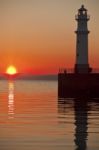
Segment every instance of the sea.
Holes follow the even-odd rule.
[[[0,80],[0,150],[99,150],[99,99],[94,99],[82,97],[83,98],[58,98],[58,82],[53,80]]]

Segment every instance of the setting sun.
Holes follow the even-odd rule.
[[[16,74],[17,72],[16,68],[13,66],[9,66],[6,71],[7,74],[12,75]]]

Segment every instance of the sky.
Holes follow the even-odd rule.
[[[59,68],[73,68],[75,64],[76,40],[76,36],[74,32],[77,28],[77,23],[75,20],[75,16],[77,13],[77,11],[83,3],[88,10],[88,14],[92,17],[88,23],[89,30],[91,31],[89,37],[89,60],[91,67],[95,68],[99,68],[99,41],[98,43],[99,35],[99,15],[98,17],[99,11],[99,0],[0,0],[0,63],[0,72],[4,73],[9,65],[14,65],[20,73],[46,74],[53,74],[58,73]]]

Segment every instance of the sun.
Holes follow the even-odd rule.
[[[7,74],[11,75],[15,75],[17,73],[17,69],[13,66],[9,66],[6,71]]]

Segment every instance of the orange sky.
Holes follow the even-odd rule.
[[[75,14],[77,13],[77,9],[81,7],[82,1],[88,10],[88,12],[91,16],[91,19],[89,23],[89,29],[91,32],[89,36],[89,43],[90,63],[94,68],[99,68],[99,41],[98,43],[99,35],[99,26],[98,28],[99,22],[98,15],[99,9],[98,11],[99,1],[97,0],[4,0],[0,2],[0,62],[1,60],[0,67],[0,72],[5,72],[6,68],[10,65],[15,65],[19,72],[32,72],[35,74],[42,74],[57,73],[59,68],[62,67],[70,68],[74,66],[75,60],[75,36],[74,32],[76,28]]]

